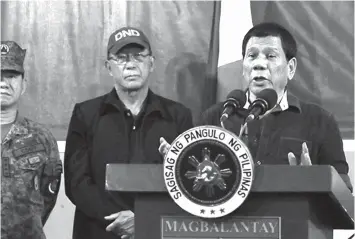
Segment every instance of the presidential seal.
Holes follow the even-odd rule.
[[[184,210],[196,216],[207,218],[215,218],[222,217],[232,212],[240,206],[245,200],[250,192],[254,176],[254,166],[252,157],[246,145],[236,135],[229,131],[219,127],[213,126],[199,126],[184,132],[175,139],[164,159],[164,174],[165,184],[168,191],[173,200]]]

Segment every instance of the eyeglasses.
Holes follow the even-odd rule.
[[[114,57],[107,58],[109,59],[107,60],[111,60],[113,61],[117,64],[121,65],[122,64],[126,64],[129,60],[130,59],[135,62],[142,62],[149,56],[151,56],[151,54],[133,53],[135,54],[127,54],[129,55],[122,54],[116,55],[115,59]]]

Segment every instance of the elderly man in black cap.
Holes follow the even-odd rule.
[[[27,82],[24,76],[24,71],[23,64],[26,52],[16,42],[10,41],[1,41],[1,164],[2,169],[1,176],[1,239],[42,239],[46,238],[43,231],[43,227],[47,220],[55,204],[59,188],[62,169],[62,163],[60,159],[56,140],[50,132],[42,125],[31,120],[21,116],[18,111],[18,105],[21,95],[25,92]]]
[[[158,150],[160,136],[164,138],[171,143],[179,134],[192,127],[192,118],[190,110],[181,104],[154,94],[149,88],[149,76],[154,69],[155,60],[149,40],[141,30],[131,27],[125,27],[116,31],[110,36],[107,49],[106,67],[113,80],[114,87],[110,93],[75,105],[69,127],[66,143],[66,149],[64,161],[66,194],[76,207],[73,234],[73,239],[104,239],[133,238],[134,232],[134,196],[109,193],[105,191],[105,171],[107,163],[162,163],[163,159]]]

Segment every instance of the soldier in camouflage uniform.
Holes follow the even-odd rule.
[[[24,76],[23,62],[25,57],[26,50],[24,50],[16,43],[12,41],[2,41],[1,44],[1,239],[45,239],[43,228],[56,202],[59,188],[62,170],[62,163],[60,159],[56,140],[51,133],[40,124],[20,116],[18,112],[18,102],[20,97],[25,91],[27,82]]]

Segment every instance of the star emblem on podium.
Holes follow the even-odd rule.
[[[193,187],[193,191],[197,192],[204,188],[206,193],[208,197],[214,196],[215,192],[214,186],[216,186],[222,190],[226,190],[226,184],[224,178],[229,177],[232,173],[231,169],[227,168],[223,169],[219,168],[221,164],[227,160],[224,154],[218,154],[213,162],[211,159],[210,152],[209,148],[202,148],[202,163],[193,155],[188,157],[188,162],[197,169],[194,171],[187,171],[184,176],[190,179],[194,179]]]

